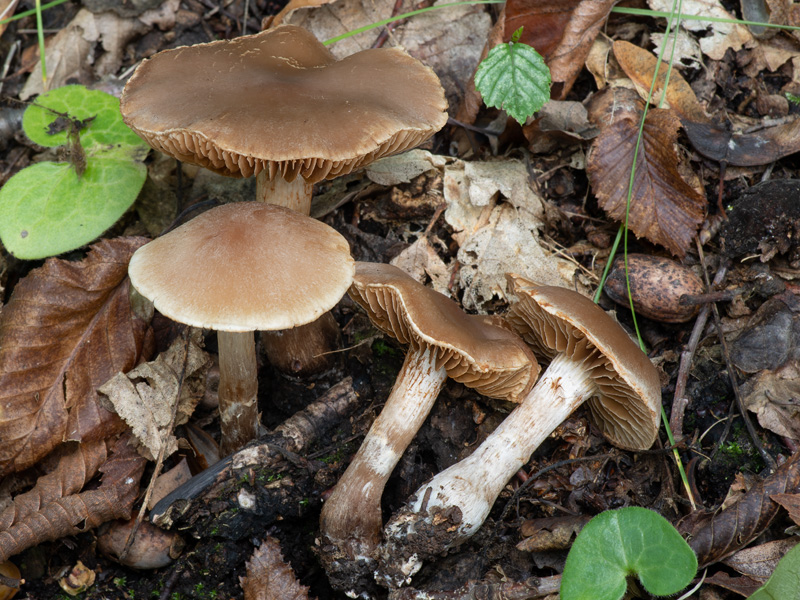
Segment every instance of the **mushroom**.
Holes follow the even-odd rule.
[[[129,273],[132,284],[141,295],[149,299],[162,314],[180,323],[217,331],[220,376],[218,396],[221,427],[221,453],[228,454],[256,437],[258,429],[256,359],[253,331],[288,329],[314,320],[337,303],[352,281],[354,266],[346,240],[330,226],[286,208],[255,202],[224,204],[209,210],[163,236],[139,248],[130,260]]]
[[[310,214],[312,183],[349,173],[379,158],[415,147],[441,129],[447,121],[447,105],[442,87],[434,71],[398,48],[364,50],[338,61],[311,33],[297,26],[283,25],[257,34],[163,51],[142,62],[124,88],[120,105],[124,121],[152,146],[181,161],[196,164],[223,175],[238,177],[257,176],[257,199]],[[272,364],[298,365],[291,372],[316,370],[312,358],[330,349],[313,344],[316,339],[329,339],[321,332],[295,329],[265,344]],[[300,347],[300,354],[289,361],[276,359],[294,344]]]
[[[390,395],[359,449],[323,507],[321,521],[323,562],[333,586],[351,592],[373,580],[374,562],[370,555],[380,542],[382,523],[380,500],[385,484],[399,459],[424,421],[448,376],[487,396],[516,402],[530,389],[539,371],[535,358],[526,344],[497,317],[466,315],[454,301],[419,283],[400,269],[390,265],[357,262],[354,280],[349,292],[352,299],[364,308],[372,321],[379,329],[409,346],[405,361]]]
[[[536,285],[518,276],[510,275],[510,284],[518,299],[505,318],[533,349],[535,354],[549,364],[532,390],[471,455],[440,473],[420,488],[404,507],[391,519],[384,530],[386,541],[380,550],[380,582],[390,587],[404,586],[422,565],[422,561],[466,540],[478,530],[507,481],[529,460],[533,452],[547,436],[583,402],[587,401],[596,423],[608,440],[623,449],[642,450],[650,447],[656,438],[660,419],[660,383],[657,371],[646,356],[619,325],[601,309],[581,294],[565,288]]]

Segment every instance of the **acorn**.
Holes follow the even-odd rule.
[[[628,254],[628,265],[631,295],[636,313],[654,320],[667,323],[680,323],[688,321],[696,316],[700,308],[699,304],[689,304],[680,302],[683,295],[699,295],[704,293],[705,287],[702,280],[693,270],[671,259],[639,254]],[[629,305],[623,258],[619,257],[615,261],[607,279],[604,289],[607,295],[618,304],[628,307]]]

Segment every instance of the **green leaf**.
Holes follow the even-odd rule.
[[[513,42],[498,45],[493,48],[479,65],[475,75],[475,87],[481,94],[487,106],[501,108],[522,125],[532,115],[537,111],[549,100],[551,79],[549,70],[541,56],[531,47],[523,43]]]
[[[662,596],[677,593],[691,582],[697,570],[697,557],[675,528],[665,519],[653,511],[637,507],[627,507],[613,511],[607,511],[593,518],[583,529],[576,539],[568,555],[562,578],[560,596],[562,600],[621,600],[627,589],[626,576],[637,575],[644,588],[653,595]]]
[[[122,122],[118,99],[104,92],[88,90],[82,86],[73,85],[59,88],[41,96],[23,114],[23,129],[33,142],[48,147],[65,146],[74,162],[41,162],[21,170],[0,189],[0,240],[14,256],[24,259],[37,259],[62,253],[89,243],[114,224],[135,200],[146,178],[146,167],[142,162],[150,148]]]
[[[750,596],[748,600],[797,600],[800,596],[800,545],[795,545],[779,562],[767,583]]]

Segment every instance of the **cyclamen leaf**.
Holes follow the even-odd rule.
[[[498,45],[493,48],[479,65],[475,75],[475,85],[487,106],[501,108],[522,125],[532,115],[537,111],[549,100],[551,79],[550,72],[541,55],[529,45],[513,42]]]
[[[657,513],[641,507],[627,507],[622,509],[604,512],[592,519],[583,529],[576,539],[568,555],[562,578],[560,596],[562,600],[621,600],[627,589],[626,576],[636,574],[646,590],[657,597],[676,593],[688,585],[697,571],[697,558],[686,542],[672,525]]]
[[[108,94],[73,85],[59,88],[41,96],[24,112],[23,127],[28,137],[38,144],[50,147],[64,146],[69,152],[71,162],[44,162],[33,165],[18,172],[0,189],[0,238],[8,250],[19,259],[35,259],[55,255],[74,249],[92,241],[113,225],[135,200],[145,180],[146,168],[142,161],[150,148],[123,123],[119,109],[119,100]]]
[[[782,557],[767,583],[750,596],[749,600],[778,600],[796,598],[800,589],[800,545],[796,545]]]

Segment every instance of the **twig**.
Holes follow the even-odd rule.
[[[689,371],[695,353],[706,324],[710,311],[710,305],[706,304],[701,310],[697,317],[687,345],[682,352],[679,367],[671,411],[670,422],[670,427],[675,437],[682,437],[683,433],[682,427],[685,409],[689,401],[685,394]],[[727,265],[721,264],[708,291],[711,293],[715,287],[721,284],[727,273]]]

